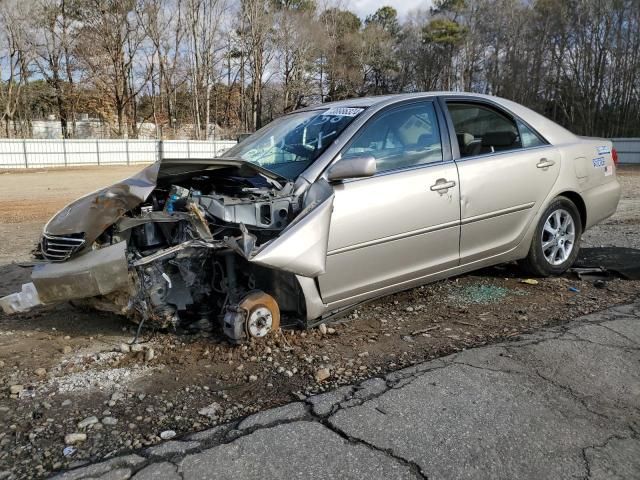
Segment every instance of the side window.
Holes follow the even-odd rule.
[[[519,129],[522,146],[525,148],[537,147],[538,146],[545,145],[546,143],[540,136],[521,121],[517,119],[517,124]]]
[[[358,135],[347,151],[343,154],[343,158],[366,155],[370,155],[375,158],[378,172],[443,161],[443,155],[439,129],[436,114],[433,103],[425,102],[396,108],[372,119]]]
[[[459,147],[461,156],[467,157],[522,148],[521,138],[517,125],[511,117],[489,107],[474,103],[462,103],[448,102],[447,106],[452,119]]]

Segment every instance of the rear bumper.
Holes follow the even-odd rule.
[[[126,255],[126,241],[111,246],[89,252],[76,258],[60,263],[51,263],[36,266],[32,273],[32,283],[23,284],[22,291],[0,298],[0,305],[7,314],[25,311],[37,305],[104,295],[119,290],[127,288],[129,283],[128,266]]]
[[[583,200],[584,198],[587,214],[587,222],[585,230],[589,228],[611,216],[615,213],[621,196],[621,187],[618,181],[614,180],[587,190],[582,192]]]

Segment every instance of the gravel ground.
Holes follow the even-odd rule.
[[[141,346],[129,347],[133,332],[128,322],[111,314],[78,311],[67,304],[42,308],[31,313],[9,317],[0,313],[0,479],[4,470],[17,478],[39,478],[50,472],[117,455],[157,443],[163,438],[204,429],[263,409],[474,346],[495,342],[634,299],[640,282],[613,280],[602,290],[571,276],[541,280],[535,285],[525,284],[516,266],[504,265],[379,299],[354,312],[344,323],[329,325],[309,331],[285,331],[264,342],[232,347],[219,334],[177,335],[146,331]],[[30,274],[9,261],[26,259],[45,220],[56,210],[82,192],[108,184],[137,169],[110,168],[0,175],[0,192],[11,192],[11,198],[0,203],[0,295],[13,292]],[[624,193],[618,214],[585,234],[585,244],[639,247],[640,197],[640,170],[623,170],[620,177]]]

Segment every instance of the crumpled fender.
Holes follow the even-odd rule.
[[[226,239],[227,244],[250,262],[264,266],[290,272],[306,277],[315,277],[325,273],[331,217],[333,209],[334,193],[320,202],[315,202],[307,207],[290,225],[281,232],[279,236],[256,248],[256,238],[241,225],[243,236]]]

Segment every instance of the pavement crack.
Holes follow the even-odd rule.
[[[633,344],[638,344],[638,342],[623,334],[611,328],[606,325],[602,324],[600,324],[600,326],[610,331],[619,336],[632,343]]]
[[[395,460],[406,467],[419,479],[424,480],[428,480],[428,476],[424,474],[420,466],[416,463],[396,454],[391,448],[387,449],[379,447],[360,438],[354,437],[351,436],[335,425],[328,419],[323,419],[320,423],[327,428],[338,435],[346,441],[352,444],[361,445],[371,450],[379,452]]]
[[[585,480],[587,480],[591,478],[591,467],[590,462],[587,455],[587,449],[591,447],[586,447],[581,449],[581,455],[584,465],[586,473],[585,477]]]
[[[604,448],[613,440],[627,440],[630,438],[625,436],[614,434],[606,438],[603,443],[599,444],[591,445],[586,446],[581,449],[581,454],[583,461],[585,465],[586,474],[585,479],[590,479],[592,474],[591,469],[591,462],[590,462],[587,454],[588,450],[595,450]]]
[[[562,384],[548,377],[545,377],[539,370],[534,368],[533,370],[538,377],[544,381],[566,392],[572,398],[582,405],[585,410],[592,414],[608,420],[611,418],[604,414],[594,410],[588,405],[585,399],[578,394],[570,387]]]
[[[454,365],[459,365],[468,367],[480,370],[490,371],[490,372],[510,374],[519,375],[526,375],[525,373],[513,370],[508,369],[504,369],[492,368],[466,363],[466,362],[455,361],[451,363]]]
[[[595,341],[581,337],[572,332],[567,332],[568,335],[571,335],[571,338],[558,338],[559,341],[572,342],[587,343],[591,344],[625,351],[625,352],[634,351],[640,350],[640,346],[637,347],[632,345],[619,345]],[[621,335],[621,337],[631,341],[631,340]]]

